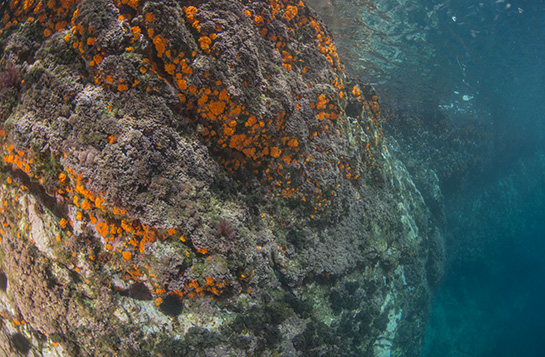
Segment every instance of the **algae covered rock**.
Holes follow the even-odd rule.
[[[5,286],[0,293],[3,322],[0,341],[1,351],[69,356],[86,355],[359,355],[418,354],[425,327],[430,288],[441,276],[441,236],[409,174],[383,140],[378,99],[370,86],[357,83],[346,76],[329,33],[316,14],[301,1],[202,1],[74,0],[26,1],[12,0],[3,6],[1,103],[1,218],[0,269]]]

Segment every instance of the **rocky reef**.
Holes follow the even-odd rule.
[[[316,13],[301,1],[283,0],[228,1],[122,0],[12,0],[2,5],[0,96],[0,220],[0,350],[4,354],[64,356],[321,355],[417,356],[421,351],[431,290],[443,274],[443,248],[440,222],[434,218],[404,165],[396,157],[396,144],[384,139],[378,98],[370,86],[350,79],[340,61],[332,37]],[[432,180],[430,191],[439,190]]]

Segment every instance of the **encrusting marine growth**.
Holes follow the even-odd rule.
[[[234,42],[232,18],[216,18],[208,4],[200,9],[194,6],[183,6],[176,16],[159,16],[165,9],[153,2],[135,1],[115,1],[108,15],[98,15],[93,7],[78,1],[11,1],[3,20],[5,31],[20,23],[37,23],[45,38],[59,32],[64,39],[85,62],[96,83],[114,91],[124,92],[135,86],[153,92],[156,78],[167,83],[177,92],[180,109],[187,119],[200,127],[199,131],[230,175],[251,174],[268,184],[270,196],[297,197],[301,201],[310,201],[318,214],[336,198],[335,183],[324,182],[318,174],[305,166],[325,155],[329,164],[349,181],[355,182],[367,168],[360,166],[359,162],[373,163],[373,150],[381,134],[377,97],[372,94],[363,95],[357,85],[348,87],[332,38],[324,32],[323,27],[301,1],[276,1],[247,3],[243,10],[249,21],[245,30],[257,32],[264,40],[259,45],[277,53],[284,69],[277,68],[267,71],[256,63],[257,69],[250,73],[234,73],[244,62],[252,44]],[[351,93],[360,106],[372,112],[374,126],[368,138],[359,144],[367,146],[358,157],[343,155],[334,144],[342,144],[343,128],[343,107]],[[311,51],[322,55],[312,60],[326,60],[332,69],[327,76],[317,76],[308,57]],[[276,83],[287,75],[281,71],[294,72],[299,77],[295,83],[286,83],[285,93],[269,93]],[[290,42],[299,37],[312,37],[315,48],[299,48]],[[101,27],[120,32],[117,44],[109,40]],[[246,88],[257,93],[239,93]],[[202,62],[203,54],[212,60]],[[214,61],[226,66],[213,65]],[[310,114],[315,120],[307,120]]]
[[[401,275],[402,263],[421,264],[413,255],[420,237],[407,238],[405,225],[417,225],[409,219],[395,228],[383,228],[389,238],[381,238],[380,229],[407,213],[408,209],[394,208],[384,188],[395,170],[383,168],[384,152],[378,98],[370,86],[357,83],[346,76],[333,40],[314,12],[303,1],[285,0],[230,1],[116,0],[12,0],[2,5],[0,96],[0,153],[2,160],[0,201],[2,252],[0,269],[7,272],[7,290],[18,297],[18,311],[1,312],[16,327],[26,323],[54,348],[62,348],[68,355],[89,354],[114,355],[121,343],[126,355],[156,351],[189,354],[219,345],[234,353],[257,353],[277,349],[286,353],[324,348],[333,353],[341,351],[336,336],[345,333],[343,309],[361,309],[344,285],[358,274],[368,274],[373,287],[362,285],[368,300],[383,301],[385,306],[367,307],[366,317],[361,317],[361,335],[372,341],[382,334],[390,317],[385,290],[394,288],[373,267]],[[57,324],[31,313],[39,304],[47,314],[64,316]],[[320,285],[321,303],[314,305],[306,298],[315,294]],[[345,351],[375,348],[371,342],[363,347],[354,342]],[[167,330],[183,335],[184,342],[171,338]],[[269,299],[280,313],[264,307]],[[122,325],[127,337],[113,331]],[[32,262],[31,275],[23,263]],[[411,190],[411,200],[418,201],[418,195]],[[89,321],[82,325],[78,319],[83,315]],[[32,285],[38,292],[29,298]],[[212,341],[205,348],[200,341]]]
[[[380,118],[376,95],[365,98],[356,84],[347,93],[343,71],[332,38],[325,33],[322,26],[309,12],[303,3],[277,1],[248,3],[244,13],[264,40],[262,44],[281,55],[283,68],[276,71],[297,72],[299,80],[291,91],[289,104],[274,94],[265,101],[257,102],[260,98],[229,94],[234,83],[224,84],[230,71],[243,61],[244,51],[227,50],[222,42],[231,26],[228,19],[211,17],[206,5],[200,12],[196,6],[183,6],[179,17],[167,18],[155,15],[164,11],[153,2],[137,1],[114,1],[110,14],[100,14],[93,6],[81,1],[24,1],[13,0],[3,18],[4,32],[21,23],[36,23],[45,39],[58,32],[85,63],[96,84],[112,91],[124,92],[136,87],[149,92],[154,90],[153,79],[159,79],[178,91],[179,109],[189,121],[200,127],[199,131],[228,173],[236,178],[250,173],[267,186],[270,197],[294,198],[313,205],[312,217],[325,212],[337,197],[336,188],[347,183],[343,181],[324,182],[319,172],[306,166],[326,164],[342,174],[345,179],[356,184],[364,169],[358,162],[366,162],[372,168],[373,160],[362,155],[372,156],[380,134]],[[87,180],[68,167],[57,175],[60,185],[57,194],[78,209],[76,219],[93,226],[103,239],[105,250],[128,261],[136,254],[143,253],[145,244],[174,235],[177,229],[171,227],[168,232],[158,233],[157,229],[125,215],[127,211],[110,206],[106,210],[103,196],[85,188]],[[335,144],[343,144],[343,107],[350,93],[360,104],[360,110],[365,109],[372,113],[375,136],[361,142],[365,147],[357,157],[342,156]],[[296,36],[314,36],[316,49],[331,67],[330,83],[319,84],[305,61],[309,49],[299,50],[288,42]],[[31,174],[34,159],[25,159],[27,152],[16,151],[10,146],[4,150],[4,161]],[[263,82],[261,93],[267,94],[266,82],[278,80],[268,73],[266,78],[257,78],[264,74],[256,71],[239,77],[237,86],[256,90],[256,82]],[[229,68],[196,68],[202,53],[212,56],[212,60],[228,63]],[[118,43],[109,44],[100,26],[124,31]],[[302,134],[292,127],[303,115],[311,115],[315,118]],[[197,282],[188,282],[190,296],[204,291]],[[59,223],[69,236],[73,222],[64,218]],[[194,247],[194,252],[206,255],[207,247]],[[126,269],[131,277],[138,277],[142,273],[135,267],[133,273]],[[129,58],[133,69],[126,69],[123,65]],[[111,134],[107,141],[112,144],[118,139]],[[216,286],[207,280],[203,287]],[[209,291],[217,295],[219,290],[215,287]],[[188,237],[178,234],[180,240],[185,241]],[[218,288],[222,288],[226,282],[219,282]]]

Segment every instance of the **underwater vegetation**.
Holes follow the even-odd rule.
[[[19,72],[18,68],[12,64],[8,64],[4,72],[0,72],[0,88],[3,90],[7,90],[11,88],[16,87],[20,85],[20,81]]]
[[[442,278],[442,233],[407,171],[384,140],[379,100],[372,87],[347,76],[331,36],[315,12],[302,1],[197,1],[193,2],[118,0],[12,0],[4,5],[0,36],[2,73],[0,149],[0,233],[1,305],[0,349],[6,353],[36,351],[61,355],[173,355],[226,354],[346,355],[419,353],[424,332],[431,288]]]

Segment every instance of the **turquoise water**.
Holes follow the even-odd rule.
[[[452,109],[471,103],[475,117],[460,120],[481,120],[492,134],[488,140],[489,149],[481,164],[472,168],[462,186],[444,189],[446,214],[447,273],[434,299],[426,339],[424,356],[545,356],[545,259],[545,159],[544,155],[545,91],[544,43],[545,39],[545,6],[543,1],[492,1],[477,3],[460,1],[444,5],[444,19],[438,23],[438,31],[430,35],[430,41],[441,54],[438,59],[444,68],[462,69],[445,84],[454,85],[453,92],[468,95],[469,100],[458,101]]]
[[[434,299],[426,339],[425,356],[545,356],[544,330],[545,312],[545,263],[542,256],[545,251],[545,157],[542,152],[529,156],[518,159],[511,168],[497,174],[497,178],[491,182],[484,181],[469,195],[460,194],[449,201],[447,241],[449,256],[447,273]]]
[[[465,22],[463,26],[451,24],[449,30],[437,35],[437,40],[443,39],[445,46],[465,54],[463,81],[471,92],[477,112],[489,112],[489,127],[494,133],[490,140],[491,149],[482,166],[474,168],[469,178],[459,190],[445,191],[447,220],[446,239],[448,256],[447,273],[434,300],[426,340],[424,356],[545,356],[545,259],[545,159],[544,155],[545,91],[544,43],[545,39],[545,6],[543,1],[482,2],[484,6],[463,7],[460,2],[447,14],[458,17],[456,23]],[[457,63],[451,60],[447,66],[455,67]]]
[[[545,1],[527,0],[440,1],[420,0],[411,1],[385,0],[368,7],[369,2],[335,1],[345,20],[343,24],[331,23],[349,67],[365,80],[374,84],[386,108],[392,109],[405,123],[417,117],[425,126],[415,131],[422,145],[410,152],[422,162],[433,161],[429,166],[438,173],[445,202],[446,225],[444,230],[447,259],[446,273],[434,296],[423,356],[545,356],[545,64]],[[425,140],[434,129],[447,128],[438,140]],[[439,160],[425,156],[434,150],[444,153]],[[393,136],[399,132],[396,122],[388,125]],[[358,21],[365,23],[366,27],[358,26]]]

